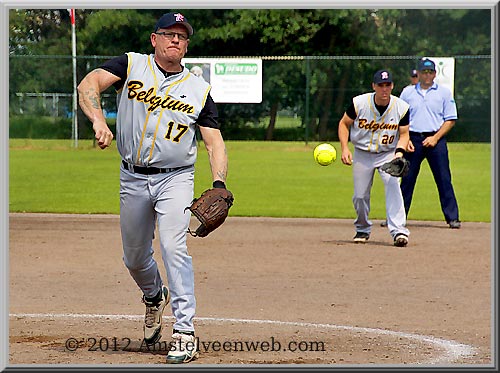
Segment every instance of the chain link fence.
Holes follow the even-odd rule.
[[[416,67],[417,56],[272,56],[263,58],[263,101],[259,104],[218,104],[219,115],[225,139],[232,139],[309,141],[320,140],[336,141],[338,122],[353,96],[371,91],[371,79],[376,69],[387,68],[392,72],[395,83],[393,94],[397,96],[409,82],[410,70]],[[9,74],[10,137],[71,138],[73,88],[72,56],[56,56],[10,55]],[[491,138],[491,55],[476,56],[455,56],[455,70],[454,93],[460,120],[448,136],[450,141],[477,142],[489,142]],[[77,56],[77,81],[81,80],[86,74],[113,56]],[[102,94],[102,105],[112,130],[116,119],[116,94],[112,87]],[[92,138],[91,124],[78,109],[78,139]],[[37,132],[37,126],[44,129]]]

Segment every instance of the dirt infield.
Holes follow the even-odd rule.
[[[223,226],[206,238],[189,238],[188,243],[195,270],[197,305],[196,329],[200,347],[200,356],[192,365],[233,364],[293,364],[373,366],[385,364],[449,366],[454,364],[483,366],[492,364],[492,299],[491,224],[464,222],[461,230],[452,230],[443,222],[407,222],[411,233],[409,247],[395,248],[387,231],[375,220],[370,241],[364,245],[351,243],[354,232],[352,220],[252,218],[229,217]],[[171,311],[165,313],[162,341],[150,352],[142,344],[142,322],[145,307],[140,301],[141,294],[122,263],[119,221],[117,216],[89,215],[10,214],[9,271],[9,366],[29,364],[45,365],[62,364],[155,366],[163,364],[172,324]],[[155,239],[155,257],[160,260],[160,250]]]

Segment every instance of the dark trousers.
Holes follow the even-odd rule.
[[[423,159],[427,159],[429,165],[438,189],[441,207],[444,216],[447,223],[453,220],[459,220],[459,214],[457,202],[452,184],[447,144],[445,137],[441,138],[435,147],[423,147],[422,142],[427,135],[410,132],[410,139],[415,147],[415,151],[406,153],[405,157],[410,161],[410,167],[408,175],[402,178],[401,183],[401,188],[405,207],[406,215],[408,216],[417,179]]]

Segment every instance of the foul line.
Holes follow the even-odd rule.
[[[441,355],[416,364],[428,364],[430,365],[451,363],[461,358],[466,359],[476,354],[477,349],[475,347],[449,340],[428,336],[382,329],[339,325],[318,323],[302,322],[293,322],[270,320],[249,319],[227,318],[203,317],[196,317],[197,320],[211,322],[224,323],[231,322],[235,323],[258,324],[267,324],[283,326],[292,326],[308,328],[313,328],[337,330],[345,330],[355,332],[360,332],[378,335],[384,335],[408,339],[423,343],[433,345],[436,349],[445,350]],[[90,319],[132,320],[143,320],[144,315],[88,314],[64,314],[42,313],[18,313],[14,314],[9,314],[9,317],[30,318],[44,319],[45,318],[70,318],[77,319],[81,318]],[[163,316],[163,319],[173,319],[173,316]]]

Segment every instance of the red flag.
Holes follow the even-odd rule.
[[[75,25],[75,10],[73,9],[67,9],[70,15],[71,23],[73,25]]]

